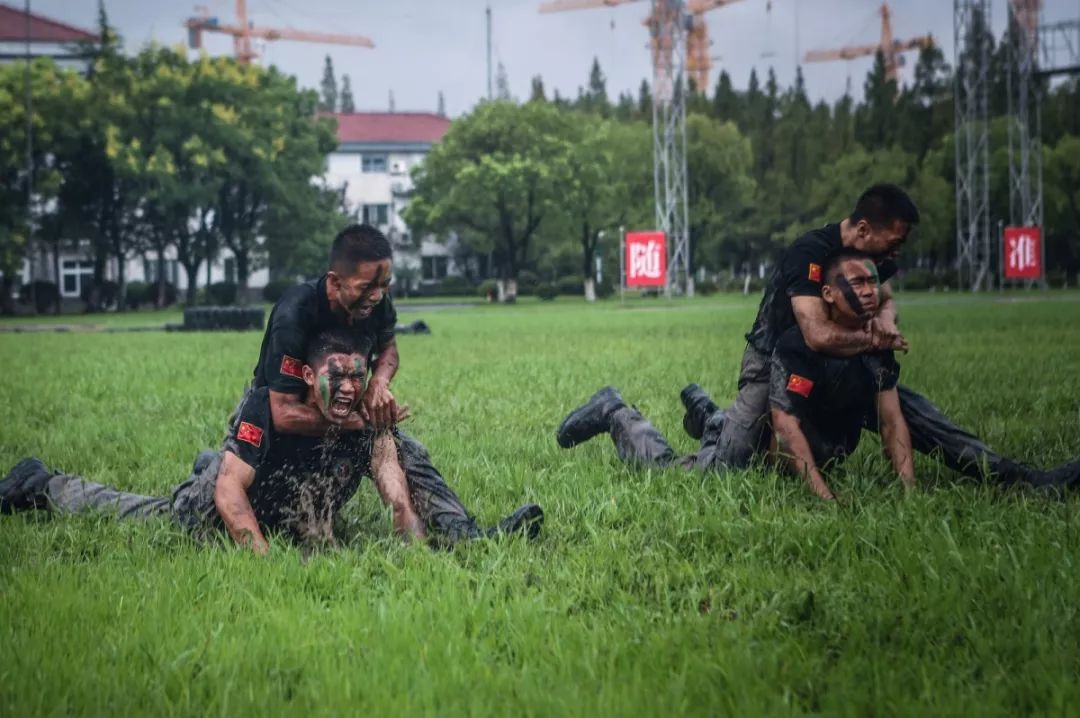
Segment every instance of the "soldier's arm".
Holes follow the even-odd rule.
[[[214,495],[215,505],[231,537],[241,546],[249,546],[257,555],[265,555],[268,551],[268,544],[260,528],[254,511],[248,498],[247,492],[254,480],[256,470],[230,451],[226,450],[217,478]]]
[[[395,338],[391,337],[382,348],[373,364],[371,377],[363,397],[363,405],[370,422],[377,428],[389,428],[394,423],[396,412],[395,398],[388,388],[398,369],[400,360]]]
[[[834,500],[835,497],[817,466],[808,442],[802,430],[797,417],[774,406],[772,410],[772,424],[777,443],[777,453],[791,471],[804,479],[815,494],[825,500]]]
[[[890,283],[887,281],[881,285],[881,301],[878,312],[872,321],[872,330],[879,346],[907,352],[908,346],[907,341],[900,332],[897,325],[897,313]]]
[[[388,432],[381,432],[375,439],[372,451],[372,475],[377,489],[384,503],[392,508],[394,531],[407,540],[425,538],[426,534],[423,523],[416,514],[411,498],[404,472],[400,465],[396,444],[393,436]]]
[[[307,404],[300,395],[285,392],[281,392],[270,389],[269,394],[270,411],[274,427],[278,432],[311,436],[323,436],[332,425],[318,409]],[[352,431],[364,429],[365,424],[361,416],[354,411],[346,421],[341,424],[341,428]]]
[[[901,409],[897,390],[893,388],[877,394],[877,408],[880,424],[880,434],[884,451],[891,461],[901,480],[908,489],[915,488],[915,476],[913,462],[913,452],[909,429]]]
[[[866,327],[855,330],[845,328],[829,320],[826,304],[820,297],[810,296],[795,296],[790,299],[795,318],[807,346],[813,351],[842,357],[851,356],[869,351],[874,348],[873,335]]]

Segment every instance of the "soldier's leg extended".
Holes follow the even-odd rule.
[[[498,534],[513,534],[523,529],[530,538],[537,536],[543,521],[543,513],[540,507],[534,504],[527,504],[505,517],[495,526],[488,529],[481,529],[439,472],[434,466],[426,449],[419,441],[399,430],[398,435],[398,447],[400,463],[404,472],[415,511],[431,533],[448,543]]]
[[[1035,469],[998,454],[977,437],[954,424],[926,397],[902,385],[897,385],[901,408],[908,425],[914,449],[924,454],[939,453],[946,466],[969,477],[982,480],[994,479],[1003,484],[1026,483],[1039,486],[1071,486],[1077,483],[1080,465],[1076,462],[1048,470]],[[877,432],[876,417],[868,422],[868,428]]]
[[[62,513],[73,513],[87,511],[98,511],[112,513],[121,518],[141,518],[153,516],[166,515],[170,512],[171,500],[167,497],[156,497],[125,492],[72,475],[51,471],[37,458],[29,458],[19,462],[0,483],[0,507],[5,512],[38,508],[50,508]]]
[[[677,460],[675,452],[665,438],[636,408],[624,406],[613,412],[610,418],[610,434],[620,459],[625,462],[646,466],[665,467]]]

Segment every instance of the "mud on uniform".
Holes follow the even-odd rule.
[[[250,392],[230,435],[230,450],[255,471],[255,479],[246,493],[261,527],[266,531],[288,533],[297,538],[305,538],[313,534],[328,535],[331,519],[355,493],[362,478],[371,472],[372,432],[347,432],[331,443],[322,438],[277,433],[273,432],[267,387]],[[53,508],[65,513],[93,510],[115,512],[120,518],[143,518],[157,515],[170,516],[183,526],[196,531],[224,528],[214,502],[214,493],[223,452],[204,451],[197,456],[191,476],[176,488],[171,497],[156,497],[124,492],[71,475],[55,474],[48,481],[45,494]]]
[[[797,325],[790,298],[802,296],[820,297],[824,271],[829,258],[843,250],[839,224],[830,224],[804,234],[785,250],[769,279],[752,329],[746,336],[748,344],[743,356],[738,383],[738,394],[732,406],[725,410],[723,418],[714,420],[710,440],[701,447],[708,457],[702,457],[702,463],[738,468],[747,466],[755,452],[760,451],[768,433],[770,360],[778,338],[786,331]],[[885,282],[897,272],[897,266],[891,259],[875,259],[881,283]]]
[[[346,330],[371,341],[373,348],[367,365],[393,341],[397,315],[390,295],[386,293],[368,317],[348,323],[332,311],[326,292],[327,275],[290,288],[274,306],[266,328],[252,382],[231,417],[223,447],[239,454],[235,433],[246,403],[254,390],[264,388],[283,393],[303,394],[308,390],[301,374],[309,341],[322,331],[329,329]],[[479,529],[460,501],[431,462],[425,447],[404,432],[397,431],[400,461],[416,511],[428,528],[453,540],[479,535]]]

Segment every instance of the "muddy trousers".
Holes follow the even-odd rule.
[[[51,505],[60,512],[101,511],[115,514],[118,518],[144,518],[154,516],[170,516],[189,528],[218,524],[213,496],[220,462],[220,452],[204,451],[196,459],[191,475],[167,498],[125,492],[69,474],[58,473],[49,479],[46,492]],[[416,511],[429,530],[451,541],[478,537],[481,531],[460,500],[433,465],[425,448],[411,437],[401,432],[399,436],[399,457]]]

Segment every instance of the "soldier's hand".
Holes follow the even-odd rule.
[[[397,414],[396,419],[396,423],[400,423],[411,417],[411,413],[409,405],[405,404],[401,405],[397,405],[396,410]]]
[[[363,399],[363,406],[368,422],[377,429],[383,429],[391,427],[396,422],[397,410],[394,397],[386,383],[378,380],[372,380],[367,387]]]
[[[875,351],[894,350],[905,351],[909,350],[907,341],[893,322],[886,322],[876,316],[870,323],[870,329],[872,336],[872,346]]]
[[[368,427],[361,413],[353,411],[342,421],[340,422],[339,426],[346,431],[361,431]]]

